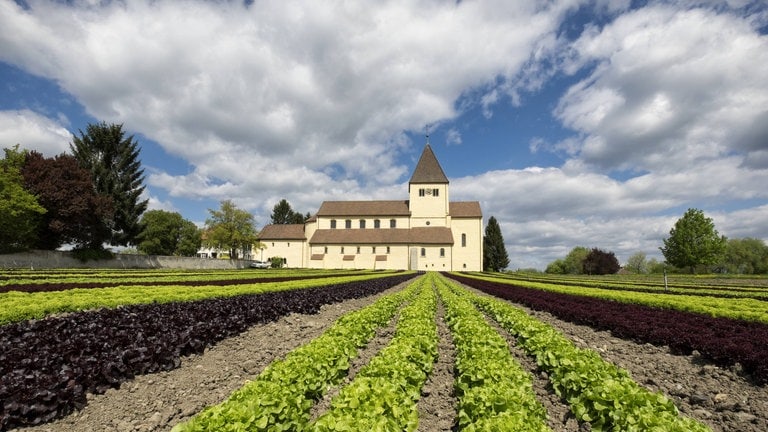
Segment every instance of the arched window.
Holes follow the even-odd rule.
[[[381,224],[381,221],[379,219],[375,219],[374,222],[374,227],[375,229],[379,229]]]
[[[396,219],[390,219],[390,228],[396,228]]]
[[[461,238],[461,245],[462,247],[466,247],[466,234],[464,233],[462,233]]]
[[[445,248],[440,248],[440,257],[445,257]]]
[[[424,257],[426,256],[426,252],[425,248],[421,248],[421,256]]]
[[[345,228],[347,229],[351,229],[351,227],[352,221],[348,219],[346,220],[345,221]]]

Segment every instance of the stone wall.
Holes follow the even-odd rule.
[[[229,260],[189,257],[159,256],[116,254],[114,259],[102,260],[91,260],[84,262],[72,256],[70,252],[54,251],[32,251],[23,253],[9,254],[0,254],[0,269],[5,268],[110,268],[124,269],[139,268],[194,269],[231,269],[248,267],[249,261],[245,260]]]

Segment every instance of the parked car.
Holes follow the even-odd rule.
[[[271,264],[268,262],[256,260],[255,260],[250,263],[250,267],[254,268],[265,269],[270,268]]]

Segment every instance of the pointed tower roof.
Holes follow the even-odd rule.
[[[426,145],[409,182],[411,184],[420,183],[443,184],[448,184],[449,182],[440,165],[429,144]]]

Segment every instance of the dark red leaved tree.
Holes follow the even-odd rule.
[[[620,269],[620,265],[613,252],[607,252],[597,248],[593,248],[587,255],[583,262],[583,270],[585,274],[594,275],[614,274]]]
[[[40,218],[38,241],[35,247],[39,249],[53,250],[65,244],[71,244],[79,248],[92,247],[102,248],[94,244],[104,237],[102,220],[113,212],[111,199],[97,194],[93,186],[89,171],[81,167],[72,155],[63,154],[47,159],[40,153],[33,151],[28,154],[22,170],[25,188],[37,196],[38,202],[48,211]]]

